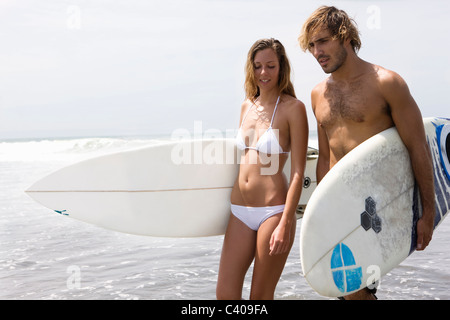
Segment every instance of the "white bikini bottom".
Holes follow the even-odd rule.
[[[285,205],[270,206],[264,207],[250,207],[235,205],[231,204],[231,210],[232,214],[244,223],[251,229],[257,231],[263,222],[272,216],[276,214],[284,212]]]

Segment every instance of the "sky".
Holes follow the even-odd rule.
[[[134,136],[169,134],[180,129],[191,131],[200,124],[202,130],[232,130],[238,127],[240,107],[244,97],[244,66],[248,50],[257,39],[274,37],[284,43],[293,71],[293,81],[297,96],[307,107],[310,129],[315,131],[315,119],[310,107],[310,93],[314,86],[327,77],[313,57],[300,49],[297,39],[303,23],[312,12],[321,5],[333,5],[344,10],[356,20],[361,34],[362,47],[358,55],[363,59],[399,73],[406,81],[424,117],[435,116],[449,117],[450,63],[450,2],[446,0],[321,1],[313,0],[163,0],[159,1],[147,0],[0,0],[0,140],[54,137]]]

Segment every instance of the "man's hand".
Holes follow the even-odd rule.
[[[420,251],[424,250],[428,245],[432,238],[432,236],[434,228],[434,215],[427,215],[426,218],[424,217],[418,220],[417,225],[417,250]]]

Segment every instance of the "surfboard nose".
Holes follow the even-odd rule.
[[[23,191],[30,196],[32,196],[32,193],[36,191],[37,190],[36,186],[40,180],[37,181],[32,184],[26,189]]]
[[[48,188],[45,187],[45,180],[47,180],[46,177],[45,177],[38,180],[31,184],[28,188],[23,191],[30,196],[34,195],[32,194],[34,193],[48,189]]]

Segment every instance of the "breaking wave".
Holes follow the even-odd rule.
[[[0,161],[54,161],[77,160],[91,156],[95,156],[117,152],[155,144],[159,143],[165,139],[143,138],[132,139],[130,138],[76,138],[72,139],[52,139],[24,141],[0,141]]]

